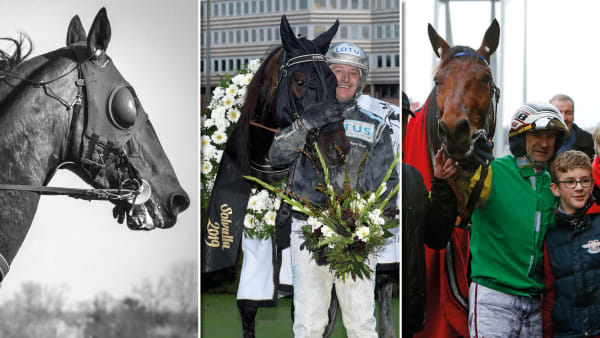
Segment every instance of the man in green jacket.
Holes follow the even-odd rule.
[[[490,163],[480,196],[472,215],[472,231],[470,249],[472,255],[471,268],[471,283],[469,293],[469,328],[471,337],[542,337],[541,304],[541,294],[544,288],[543,275],[543,240],[548,229],[554,222],[553,216],[555,199],[549,187],[552,182],[545,166],[555,155],[566,134],[567,128],[559,111],[553,105],[528,103],[521,106],[513,116],[509,137],[511,155],[496,159]],[[462,169],[457,180],[460,191],[465,197],[469,196],[482,175],[482,166],[474,172]]]

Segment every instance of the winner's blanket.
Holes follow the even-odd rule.
[[[425,246],[426,273],[426,319],[424,331],[414,335],[416,337],[469,337],[468,324],[468,266],[469,244],[470,232],[456,227],[452,234],[449,245],[443,250],[433,250]],[[422,175],[427,189],[431,189],[431,181],[433,177],[432,159],[430,158],[429,143],[427,135],[427,127],[429,119],[437,119],[437,107],[434,89],[425,104],[415,112],[415,117],[409,120],[407,131],[403,144],[403,161],[415,167]]]

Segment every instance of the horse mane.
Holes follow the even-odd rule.
[[[31,53],[33,48],[31,39],[25,33],[21,33],[18,39],[9,38],[5,37],[0,37],[0,40],[8,41],[14,44],[14,50],[12,54],[4,50],[0,49],[0,72],[4,74],[8,73],[11,71],[28,57]],[[26,45],[30,46],[26,49]]]
[[[277,81],[277,74],[279,58],[279,54],[283,50],[283,46],[278,46],[268,51],[267,52],[263,62],[254,75],[250,83],[247,87],[246,98],[241,108],[241,115],[237,125],[237,144],[236,148],[239,149],[236,160],[243,173],[249,172],[250,136],[250,122],[253,118],[270,127],[275,127],[276,123],[275,118],[271,114],[267,106],[274,102],[276,89],[273,80]]]

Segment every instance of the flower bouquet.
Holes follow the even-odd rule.
[[[256,238],[262,240],[270,238],[275,235],[276,230],[275,225],[276,217],[281,203],[281,199],[271,192],[265,189],[252,188],[249,200],[246,214],[244,218],[244,233],[249,238]],[[282,187],[282,184],[277,185]]]
[[[349,274],[354,281],[357,275],[360,278],[370,278],[372,271],[367,263],[369,254],[375,253],[384,245],[385,239],[393,235],[387,230],[398,225],[400,221],[395,217],[388,217],[382,213],[390,200],[399,190],[399,184],[386,194],[386,184],[393,171],[399,158],[398,154],[375,192],[368,191],[361,194],[356,187],[352,189],[349,179],[345,176],[343,191],[339,194],[335,192],[330,182],[328,169],[318,148],[315,143],[315,147],[324,175],[324,185],[320,184],[316,189],[320,191],[326,196],[327,202],[325,206],[317,205],[307,199],[268,184],[255,177],[248,176],[244,177],[275,193],[286,203],[290,204],[294,210],[308,216],[307,225],[303,226],[301,230],[304,241],[301,247],[309,250],[318,264],[327,264],[336,277],[345,280]]]

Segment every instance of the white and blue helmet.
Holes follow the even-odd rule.
[[[327,61],[330,65],[337,64],[343,64],[353,66],[359,68],[360,72],[360,81],[357,89],[356,96],[360,96],[365,85],[367,76],[369,71],[369,60],[364,50],[355,44],[350,42],[339,42],[331,45],[325,56]]]

